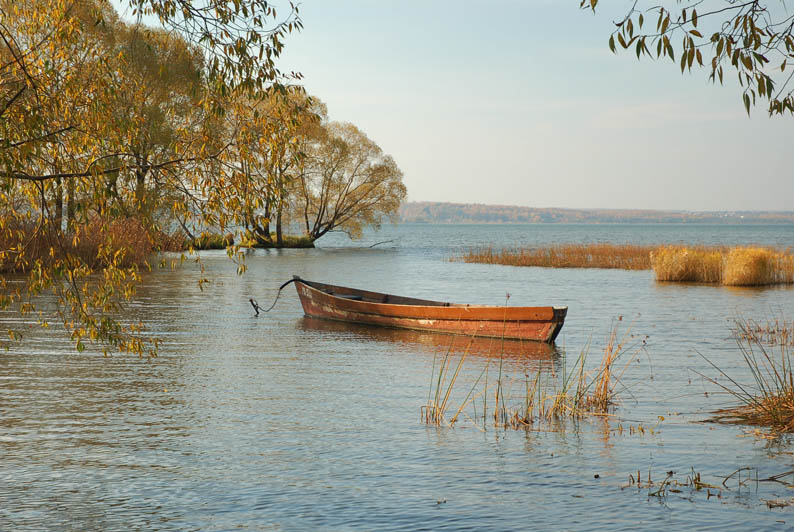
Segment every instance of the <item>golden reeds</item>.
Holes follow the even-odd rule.
[[[762,343],[772,345],[785,344],[794,345],[794,320],[789,321],[780,318],[763,322],[748,319],[744,319],[736,321],[735,335],[739,338],[749,342]]]
[[[439,426],[453,426],[462,415],[473,421],[476,426],[489,424],[501,428],[526,429],[538,422],[556,422],[568,419],[577,419],[592,415],[606,415],[615,407],[618,389],[623,373],[642,345],[626,346],[631,337],[628,332],[619,339],[616,325],[608,337],[600,365],[593,372],[585,369],[589,343],[582,351],[570,370],[564,370],[559,377],[545,373],[542,366],[532,377],[525,373],[517,404],[512,390],[518,381],[503,374],[502,358],[500,359],[498,376],[492,386],[488,386],[489,365],[484,368],[452,416],[447,416],[455,383],[460,373],[465,357],[465,352],[454,366],[448,352],[437,367],[435,360],[427,404],[420,408],[423,423]],[[616,368],[616,361],[629,350],[635,350],[622,368]],[[482,398],[482,406],[478,415],[476,400]],[[484,376],[485,386],[481,389],[477,389]],[[466,409],[471,406],[475,412],[470,416]],[[493,400],[491,409],[488,408],[489,398]]]
[[[789,250],[784,251],[754,246],[735,247],[731,248],[707,247],[663,246],[651,252],[651,262],[658,281],[719,283],[730,286],[757,286],[794,283],[794,257]]]
[[[450,346],[442,360],[436,377],[435,369],[437,356],[434,356],[434,364],[431,376],[431,386],[429,390],[427,404],[421,408],[421,414],[425,423],[439,426],[447,424],[446,413],[449,406],[450,397],[468,351],[468,348],[460,358],[454,372],[449,377],[452,350]],[[449,423],[452,426],[456,421],[458,416],[468,402],[468,396]]]
[[[649,253],[655,248],[653,246],[621,245],[599,243],[597,244],[569,244],[530,248],[519,248],[496,250],[492,247],[469,250],[460,255],[454,256],[450,260],[471,263],[481,263],[520,266],[531,266],[561,268],[604,268],[638,270],[650,269]]]
[[[745,332],[754,328],[752,323],[741,319],[736,321],[736,326],[734,332],[745,363],[754,381],[752,384],[740,384],[710,361],[706,359],[721,375],[727,383],[719,382],[715,379],[705,377],[742,402],[741,406],[720,411],[716,419],[720,421],[749,424],[767,427],[776,432],[794,432],[794,355],[788,342],[776,342],[770,347],[759,336],[748,336]]]
[[[492,247],[472,249],[453,256],[450,260],[459,262],[559,268],[615,268],[633,270],[653,270],[658,281],[712,283],[733,286],[757,286],[779,284],[794,284],[794,255],[791,251],[754,246],[729,247],[713,246],[645,246],[603,243],[599,244],[571,244],[529,248],[512,248],[497,250]]]
[[[718,248],[671,246],[659,246],[650,253],[650,262],[658,281],[691,282],[719,283],[722,277],[723,249]]]
[[[620,383],[625,369],[642,346],[627,347],[630,337],[630,330],[619,338],[616,324],[609,334],[599,366],[592,373],[585,370],[586,361],[590,348],[589,344],[583,349],[570,371],[564,372],[559,387],[550,386],[546,382],[542,391],[538,386],[540,380],[537,374],[531,391],[536,392],[537,396],[535,401],[525,401],[523,409],[514,409],[507,418],[517,420],[536,419],[551,421],[573,418],[580,418],[590,415],[601,415],[608,414],[616,404],[617,396],[617,387]],[[616,362],[628,349],[633,351],[623,368],[616,368]],[[507,423],[514,428],[518,428],[515,423]]]
[[[778,284],[794,284],[794,256],[790,253],[783,252],[767,248],[748,247],[731,249],[726,258],[722,284],[734,286],[748,286]]]

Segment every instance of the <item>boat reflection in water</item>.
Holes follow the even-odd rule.
[[[307,317],[303,317],[299,322],[299,328],[312,333],[327,333],[333,337],[350,339],[352,337],[372,341],[398,343],[414,348],[418,348],[431,354],[450,352],[454,354],[490,358],[524,361],[528,360],[557,362],[561,355],[560,350],[552,344],[548,344],[541,342],[465,336],[404,329],[396,329]]]

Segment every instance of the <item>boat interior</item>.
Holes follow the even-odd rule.
[[[301,283],[332,296],[352,300],[374,303],[400,305],[417,306],[456,307],[473,307],[471,305],[420,299],[382,293],[304,280],[297,276],[294,276],[294,281]],[[559,317],[564,317],[567,310],[567,306],[554,306],[555,314],[559,314]],[[474,305],[474,307],[487,307],[487,305]]]
[[[469,305],[420,299],[394,295],[339,286],[304,280],[296,276],[295,281],[306,285],[323,292],[332,296],[351,300],[375,303],[400,305],[421,306],[460,307],[465,307]]]

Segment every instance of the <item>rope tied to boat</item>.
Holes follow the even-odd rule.
[[[284,283],[279,287],[278,292],[272,304],[269,308],[265,309],[259,306],[256,300],[252,298],[249,298],[249,301],[256,312],[256,316],[258,316],[261,310],[263,312],[268,312],[272,310],[275,306],[280,296],[282,290],[291,283],[292,283],[301,279],[294,278],[289,280]]]

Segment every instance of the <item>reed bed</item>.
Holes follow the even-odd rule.
[[[794,284],[794,255],[790,249],[784,250],[754,246],[730,247],[712,246],[644,246],[602,243],[598,244],[570,244],[531,248],[509,248],[498,250],[492,247],[472,249],[453,256],[450,260],[459,262],[559,268],[613,268],[633,270],[653,270],[657,281],[710,283],[731,286],[758,286],[782,284]]]
[[[794,433],[794,354],[789,342],[778,341],[769,346],[760,336],[747,336],[746,331],[754,330],[754,325],[746,320],[740,319],[736,321],[734,333],[744,361],[754,381],[750,384],[741,384],[710,361],[706,359],[727,381],[727,385],[708,377],[707,379],[735,397],[741,403],[738,407],[718,411],[717,421],[747,424],[766,427],[777,433]]]
[[[425,424],[452,427],[463,418],[467,418],[483,430],[488,424],[498,428],[528,429],[539,423],[549,423],[594,416],[608,415],[615,408],[623,372],[643,345],[628,345],[631,337],[628,331],[620,337],[616,325],[608,337],[600,363],[594,370],[586,371],[586,363],[590,347],[589,343],[582,351],[571,369],[563,369],[562,375],[554,375],[541,366],[532,376],[525,374],[522,379],[508,376],[504,373],[503,358],[493,372],[487,364],[459,404],[453,401],[454,389],[466,358],[466,351],[455,363],[449,350],[437,365],[435,361],[426,405],[421,407],[421,419]],[[630,350],[632,355],[622,367],[616,363]],[[492,372],[496,378],[489,384],[489,376]]]
[[[725,253],[725,248],[705,247],[659,246],[650,253],[651,265],[658,281],[685,282],[719,283],[722,279],[723,257]]]
[[[726,258],[723,276],[723,284],[733,286],[746,286],[780,284],[794,284],[794,257],[789,250],[785,252],[767,248],[752,247],[732,248]]]
[[[603,268],[637,270],[650,270],[650,253],[655,246],[621,245],[600,243],[598,244],[570,244],[531,248],[517,248],[496,250],[492,247],[468,250],[450,260],[471,263],[480,263],[519,266],[530,266],[560,268]]]
[[[717,283],[728,286],[757,286],[781,284],[794,284],[794,256],[790,250],[780,250],[754,246],[732,247],[708,247],[662,246],[651,252],[651,263],[658,281]]]

